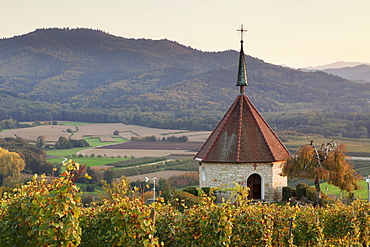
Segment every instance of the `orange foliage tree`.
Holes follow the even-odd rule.
[[[317,197],[316,204],[320,204],[321,195],[321,191],[319,182],[325,179],[328,183],[338,187],[342,190],[350,192],[359,188],[357,182],[361,179],[360,175],[356,173],[351,162],[347,160],[345,154],[346,151],[344,143],[339,146],[338,147],[334,141],[322,144],[318,150],[311,139],[311,143],[303,146],[299,148],[296,155],[289,157],[283,168],[283,175],[284,175],[290,178],[297,178],[313,180],[315,185]]]

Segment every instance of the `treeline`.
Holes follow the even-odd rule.
[[[175,142],[177,143],[182,142],[186,142],[188,141],[188,137],[186,136],[182,136],[178,137],[174,136],[167,137],[157,138],[153,135],[154,136],[144,137],[131,137],[131,141],[148,142],[158,142],[156,141],[165,142]]]
[[[49,121],[53,120],[64,121],[90,122],[107,123],[117,123],[134,124],[147,127],[167,129],[200,130],[211,131],[218,122],[217,118],[210,116],[213,113],[209,111],[205,117],[185,117],[180,114],[176,117],[171,114],[167,114],[164,116],[158,116],[152,112],[142,112],[134,110],[131,112],[124,109],[119,109],[122,111],[116,112],[113,111],[109,112],[105,112],[88,109],[71,110],[55,109],[51,110],[40,107],[41,108],[33,108],[26,111],[0,109],[0,119],[15,119],[18,121]],[[221,117],[220,111],[217,116]]]
[[[269,124],[278,130],[291,130],[302,133],[309,133],[322,135],[326,137],[334,137],[332,136],[355,138],[370,138],[370,114],[348,113],[328,112],[326,113],[306,113],[290,114],[286,113],[278,114],[270,114],[266,116],[266,118]]]
[[[6,138],[0,138],[0,147],[9,150],[9,151],[18,153],[21,157],[25,161],[26,165],[23,172],[31,174],[40,174],[44,173],[48,175],[58,175],[60,171],[60,166],[54,167],[51,163],[46,161],[46,152],[42,149],[35,146],[31,144],[19,137],[13,138],[8,137]],[[52,170],[57,167],[57,170]]]
[[[0,121],[0,132],[4,129],[10,129],[21,128],[25,128],[37,126],[44,125],[58,125],[57,121],[47,121],[41,122],[38,120],[34,121],[32,124],[24,123],[20,123],[17,121],[11,118],[9,119],[4,119]]]
[[[21,117],[16,120],[12,118],[7,114],[2,116],[7,116],[0,123],[0,129],[27,127],[33,126],[37,123],[43,124],[39,120],[49,122],[55,119],[59,120],[87,122],[112,123],[120,122],[127,124],[134,124],[147,127],[167,129],[178,129],[202,131],[212,131],[219,121],[215,116],[195,117],[181,117],[174,119],[168,117],[172,116],[156,116],[156,114],[148,112],[132,113],[128,112],[106,113],[89,111],[87,112],[80,112],[74,111],[70,112],[64,111],[61,112],[55,111],[51,114],[47,114],[40,109],[40,113],[33,116],[28,119]],[[326,137],[333,136],[355,138],[370,138],[370,113],[364,113],[325,112],[316,112],[290,113],[265,113],[263,114],[270,126],[279,131],[286,130],[294,131],[302,133],[309,133],[322,135]],[[27,121],[35,121],[33,125],[25,124],[19,124],[19,121]],[[221,118],[223,115],[218,112],[214,114]],[[154,137],[147,137],[148,141]],[[1,118],[1,113],[5,111],[0,111],[0,120]],[[171,139],[165,141],[173,141]]]
[[[54,147],[57,149],[68,149],[76,147],[88,147],[90,146],[88,142],[84,139],[79,139],[79,140],[63,137],[61,136],[55,144]]]
[[[10,129],[19,128],[23,128],[32,127],[32,125],[21,123],[18,122],[18,121],[11,119],[5,119],[0,121],[0,132],[4,129]]]

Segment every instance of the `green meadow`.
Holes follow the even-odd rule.
[[[121,157],[103,157],[105,156],[99,157],[72,157],[72,155],[82,150],[90,148],[95,147],[120,143],[129,141],[121,137],[113,137],[117,142],[101,142],[98,137],[83,137],[90,145],[90,147],[84,147],[68,149],[55,149],[47,151],[47,155],[54,157],[48,158],[47,161],[50,162],[62,163],[65,158],[72,159],[76,162],[83,164],[87,164],[89,166],[94,166],[103,165],[114,162],[122,161],[128,159]]]
[[[337,187],[333,185],[326,183],[321,183],[320,186],[322,192],[329,195],[332,194],[336,195],[337,196],[347,197],[348,196],[348,192],[344,191],[343,192]],[[353,190],[355,198],[357,198],[367,200],[368,198],[368,186],[366,182],[367,181],[362,180],[358,183],[361,187],[361,189],[354,191]]]

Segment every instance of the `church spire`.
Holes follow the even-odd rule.
[[[244,86],[249,86],[247,78],[246,65],[244,53],[243,48],[243,32],[245,32],[248,30],[243,29],[243,25],[241,25],[241,29],[236,30],[241,32],[241,42],[240,40],[241,46],[239,58],[239,64],[238,73],[237,82],[236,86],[239,86],[240,88],[240,93],[243,94],[244,94]]]

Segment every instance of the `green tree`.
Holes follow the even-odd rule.
[[[37,137],[36,142],[36,146],[39,148],[41,148],[45,146],[46,144],[46,137],[43,135],[41,135]]]
[[[346,150],[343,144],[338,147],[335,142],[331,142],[322,144],[320,149],[316,148],[312,140],[311,143],[301,147],[294,156],[289,158],[283,167],[283,175],[287,176],[290,178],[296,178],[314,180],[316,190],[317,198],[316,204],[320,204],[321,200],[321,191],[319,182],[322,180],[327,180],[329,184],[337,186],[342,190],[350,192],[359,188],[357,183],[362,177],[354,171],[353,164],[346,160],[345,154]]]
[[[61,136],[55,144],[55,148],[58,149],[68,149],[72,147],[69,139],[65,137]]]
[[[3,185],[4,180],[8,181],[10,183],[13,181],[18,179],[21,172],[24,168],[25,167],[25,163],[18,153],[12,152],[8,150],[1,148],[0,149],[0,185]]]
[[[113,182],[113,171],[111,170],[106,170],[105,172],[104,170],[103,179],[104,180],[109,184],[112,184]]]
[[[43,124],[38,120],[36,121],[35,121],[31,124],[34,126],[39,126]]]

